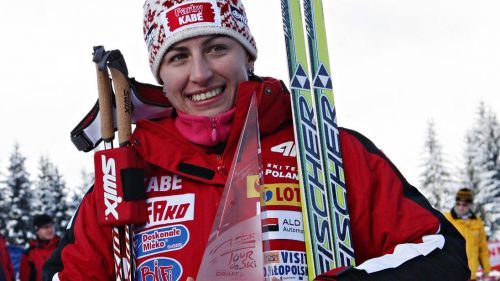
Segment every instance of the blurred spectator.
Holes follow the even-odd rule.
[[[456,201],[455,205],[450,212],[445,213],[445,217],[453,224],[466,240],[466,251],[468,259],[468,262],[471,273],[471,280],[477,280],[477,272],[480,264],[483,270],[483,279],[488,280],[490,270],[489,253],[484,227],[482,220],[472,212],[473,196],[472,191],[467,188],[462,188],[457,192],[455,200]]]
[[[23,255],[21,259],[19,276],[21,281],[42,281],[42,267],[55,249],[59,240],[59,237],[55,235],[55,226],[53,220],[50,216],[44,214],[35,216],[34,221],[34,228],[37,238],[30,241],[30,245]]]
[[[7,252],[7,247],[6,242],[4,237],[0,234],[0,281],[14,281],[15,279],[15,275],[10,256],[8,250]]]

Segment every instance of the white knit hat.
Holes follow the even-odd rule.
[[[162,83],[159,77],[159,68],[164,55],[170,46],[180,41],[193,37],[204,35],[218,34],[230,36],[240,42],[254,59],[257,57],[257,53],[256,44],[247,24],[247,20],[244,8],[240,0],[146,0],[144,7],[144,18],[143,27],[144,37],[149,53],[149,60],[152,72],[159,83]]]

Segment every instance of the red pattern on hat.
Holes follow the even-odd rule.
[[[257,58],[257,53],[256,44],[248,26],[246,16],[245,10],[240,0],[146,0],[144,7],[144,16],[143,27],[144,39],[148,48],[149,56],[149,61],[153,74],[159,83],[161,83],[158,75],[160,63],[165,53],[169,47],[178,42],[192,37],[213,34],[219,34],[231,36],[242,44],[252,57]],[[190,23],[183,25],[182,23],[173,30],[168,29],[168,33],[165,31],[167,19],[163,19],[167,11],[182,6],[196,3],[211,4],[217,20],[209,22],[201,17],[199,22]],[[197,16],[193,16],[195,20]]]

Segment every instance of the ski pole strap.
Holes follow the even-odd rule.
[[[139,82],[132,78],[127,78],[130,88],[130,97],[132,108],[131,122],[135,125],[138,120],[143,119],[151,120],[165,118],[171,116],[173,109],[167,99],[162,92],[162,88],[158,86]],[[97,101],[85,116],[70,133],[71,140],[75,146],[80,151],[89,152],[99,145],[102,140],[100,133],[101,127],[99,115],[100,111]],[[112,99],[113,109],[113,117],[115,114],[115,103]],[[116,131],[116,120],[114,120],[114,128]]]

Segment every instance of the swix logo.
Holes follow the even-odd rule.
[[[103,176],[102,180],[104,189],[104,203],[106,207],[105,214],[107,220],[107,217],[110,213],[117,221],[119,217],[117,210],[118,204],[122,202],[122,198],[118,196],[117,190],[116,179],[116,167],[114,158],[106,159],[106,155],[102,155],[101,158]]]
[[[275,146],[271,148],[271,151],[274,152],[280,153],[284,156],[289,157],[296,157],[296,147],[294,142],[293,141],[289,141]]]

